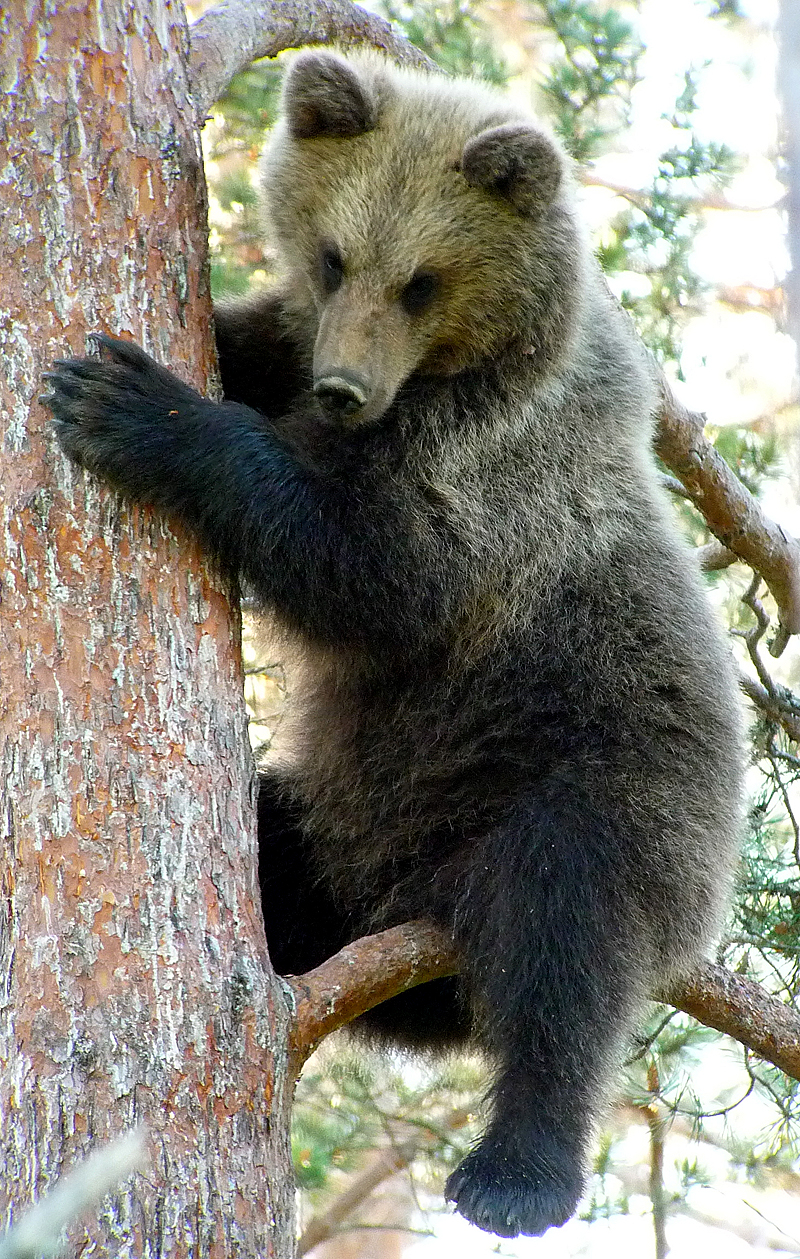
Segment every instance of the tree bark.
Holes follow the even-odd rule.
[[[130,335],[202,389],[215,385],[206,258],[205,189],[188,90],[186,29],[178,0],[37,6],[11,0],[0,16],[0,274],[2,438],[0,442],[0,836],[0,1220],[8,1223],[96,1144],[143,1121],[149,1133],[150,1169],[130,1179],[99,1214],[70,1229],[72,1254],[89,1246],[104,1254],[290,1256],[293,1244],[285,1049],[289,1013],[268,964],[255,880],[250,759],[242,697],[237,615],[193,543],[150,514],[131,509],[61,456],[36,400],[42,372],[55,357],[85,352],[93,328]]]

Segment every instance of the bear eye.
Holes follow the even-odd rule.
[[[424,310],[432,301],[438,292],[440,285],[440,279],[434,272],[422,270],[417,272],[405,286],[401,292],[400,299],[401,304],[408,314],[417,314]]]
[[[322,247],[319,260],[319,268],[322,287],[326,294],[332,294],[340,287],[343,277],[344,267],[341,255],[335,245],[327,244]]]

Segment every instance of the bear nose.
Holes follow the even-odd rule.
[[[352,373],[343,370],[327,374],[314,383],[314,393],[321,406],[333,418],[345,418],[351,416],[364,407],[368,397],[368,390],[365,382]]]

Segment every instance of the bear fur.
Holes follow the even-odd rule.
[[[263,158],[264,201],[282,273],[272,290],[219,308],[217,330],[225,402],[206,401],[130,343],[100,337],[101,357],[60,363],[50,377],[50,401],[63,449],[125,493],[189,524],[224,569],[242,578],[277,626],[296,665],[290,754],[263,773],[258,803],[261,887],[271,956],[278,972],[302,973],[356,937],[415,918],[429,917],[452,936],[463,958],[462,974],[396,996],[359,1021],[369,1034],[418,1049],[481,1044],[494,1068],[485,1136],[448,1179],[447,1194],[471,1222],[502,1235],[539,1234],[571,1216],[582,1191],[591,1132],[647,994],[690,967],[709,945],[725,903],[740,821],[741,735],[731,664],[693,562],[664,503],[651,453],[652,387],[644,354],[606,287],[577,223],[571,169],[555,141],[499,95],[479,84],[398,68],[379,55],[311,50],[296,57],[285,82],[282,113]]]

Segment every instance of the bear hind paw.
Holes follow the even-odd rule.
[[[574,1213],[583,1190],[583,1174],[578,1164],[568,1162],[556,1171],[549,1159],[520,1159],[492,1144],[482,1143],[472,1150],[450,1176],[446,1186],[446,1197],[453,1202],[458,1212],[477,1227],[502,1237],[511,1238],[520,1235],[541,1236],[548,1228],[563,1225]]]

